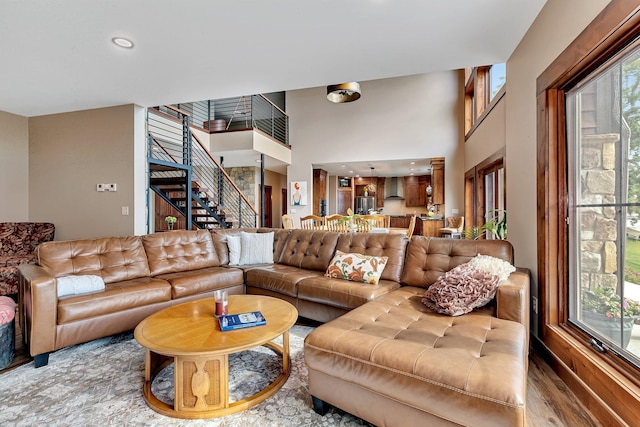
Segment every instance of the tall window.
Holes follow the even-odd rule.
[[[635,299],[636,280],[638,268],[635,253],[639,188],[638,127],[640,120],[638,112],[638,42],[640,35],[640,9],[637,3],[624,0],[611,0],[602,11],[536,80],[537,114],[537,232],[540,339],[559,362],[554,367],[557,371],[578,378],[569,384],[573,390],[582,390],[581,399],[593,408],[605,426],[618,424],[620,419],[632,426],[640,417],[640,356],[637,349],[639,325],[632,325],[629,345],[626,340],[632,302],[624,298]]]
[[[640,46],[637,42],[566,91],[566,111],[568,182],[567,210],[569,229],[569,266],[568,307],[569,321],[593,336],[592,345],[601,351],[611,350],[622,355],[640,368],[640,326],[634,323],[640,316],[640,189]]]
[[[505,214],[506,204],[505,174],[503,152],[502,150],[476,166],[465,174],[465,229],[472,237],[494,239],[493,233],[487,232],[482,232],[481,228],[491,216],[500,221]]]
[[[497,98],[506,82],[506,63],[501,63],[488,66],[484,66],[465,69],[465,134],[468,135],[486,115]]]

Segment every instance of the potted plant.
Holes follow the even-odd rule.
[[[495,239],[504,240],[506,239],[507,231],[507,214],[506,210],[498,209],[488,211],[485,215],[486,223],[479,227],[476,226],[462,232],[466,239],[476,240],[482,237],[487,232],[491,233]]]
[[[167,222],[168,228],[169,230],[173,230],[174,225],[177,221],[177,218],[173,216],[166,216],[165,219],[166,224]]]
[[[483,225],[483,229],[490,233],[497,239],[502,240],[506,240],[507,230],[507,214],[506,210],[500,209],[496,209],[486,212],[485,217],[487,218],[487,222]]]
[[[629,343],[636,318],[640,317],[640,302],[627,298],[622,299],[616,292],[614,288],[608,287],[599,287],[592,290],[583,290],[581,295],[582,311],[582,321],[589,326],[597,330],[614,341],[618,342],[622,336],[622,346],[626,347]],[[621,334],[621,323],[622,325],[622,335]]]
[[[347,213],[347,215],[342,218],[337,222],[342,223],[347,223],[347,226],[350,232],[355,232],[357,231],[357,225],[358,219],[360,215],[354,213],[351,208],[348,208]]]

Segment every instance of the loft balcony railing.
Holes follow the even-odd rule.
[[[175,106],[192,117],[192,126],[198,127],[212,133],[219,132],[255,129],[286,145],[289,145],[289,138],[288,115],[262,94],[179,104]]]
[[[215,226],[226,226],[228,222],[239,227],[255,227],[257,223],[257,211],[220,165],[203,145],[190,131],[191,117],[185,110],[169,107],[162,107],[161,109],[149,108],[147,116],[148,138],[148,158],[150,164],[165,166],[161,168],[150,168],[150,178],[175,178],[188,177],[192,184],[185,186],[185,192],[191,193],[177,208],[182,211],[187,219],[200,228],[208,228],[205,218],[212,222],[216,222]],[[191,214],[192,203],[197,203],[196,213]],[[224,212],[224,216],[220,219],[220,212]],[[198,183],[194,188],[193,183]]]

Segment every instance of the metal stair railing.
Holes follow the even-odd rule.
[[[211,124],[213,120],[220,120],[224,125],[224,130],[229,131],[255,129],[286,145],[289,145],[289,137],[288,118],[287,114],[262,94],[228,98],[179,104],[178,108],[191,115],[192,119],[192,126],[211,131]]]
[[[237,223],[239,227],[256,227],[257,223],[257,211],[227,173],[211,155],[209,151],[205,149],[201,142],[194,136],[195,143],[192,146],[192,168],[194,179],[207,187],[214,186],[211,189],[214,199],[218,201],[218,208],[225,212],[225,221],[235,224]]]
[[[199,140],[189,131],[189,115],[177,108],[164,106],[164,112],[154,109],[148,109],[148,122],[149,144],[148,155],[150,163],[158,163],[168,166],[173,164],[190,172],[192,183],[196,183],[198,187],[195,192],[189,187],[190,199],[198,204],[193,216],[192,222],[201,228],[210,226],[202,221],[206,217],[219,218],[218,222],[224,227],[228,222],[239,227],[255,227],[257,223],[257,212],[255,208]],[[154,171],[152,177],[181,177],[184,173],[181,169]],[[185,202],[183,208],[191,208],[190,204]]]

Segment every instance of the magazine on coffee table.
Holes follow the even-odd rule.
[[[254,312],[250,312],[238,314],[223,315],[218,317],[221,331],[226,331],[262,325],[266,325],[266,320],[259,310]]]

